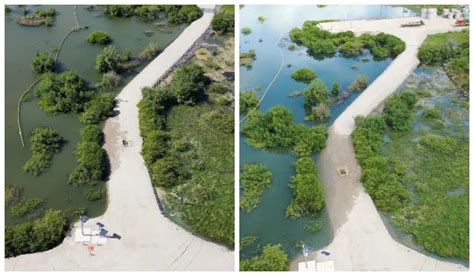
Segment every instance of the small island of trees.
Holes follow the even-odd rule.
[[[309,83],[316,78],[316,75],[311,69],[307,68],[301,68],[293,73],[292,76],[293,79],[299,82],[308,83]]]
[[[87,37],[87,41],[92,44],[108,44],[112,41],[111,37],[105,32],[98,31],[90,33]]]
[[[405,43],[400,39],[393,35],[381,33],[376,35],[366,34],[356,37],[353,32],[349,31],[337,33],[333,33],[320,29],[317,25],[322,21],[305,21],[302,28],[294,28],[290,33],[291,40],[297,44],[307,47],[310,54],[317,59],[322,59],[334,56],[338,51],[345,57],[353,57],[361,55],[363,49],[368,49],[376,60],[383,60],[387,58],[394,58],[405,50]]]

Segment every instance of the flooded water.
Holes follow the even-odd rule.
[[[329,6],[321,9],[312,4],[311,6],[246,6],[240,10],[241,28],[249,27],[253,30],[249,36],[240,35],[240,51],[245,52],[254,48],[256,55],[252,70],[240,67],[240,92],[255,90],[261,96],[279,69],[283,58],[284,66],[278,77],[261,104],[260,111],[264,112],[277,105],[285,106],[293,112],[295,121],[302,124],[304,118],[303,97],[289,98],[290,93],[297,90],[303,91],[307,85],[293,80],[290,74],[303,67],[307,67],[313,70],[319,78],[330,88],[335,81],[340,84],[341,90],[345,90],[358,75],[365,74],[371,83],[390,64],[391,59],[375,62],[367,51],[360,57],[349,59],[337,56],[319,61],[309,57],[303,47],[291,52],[287,47],[291,42],[288,37],[289,30],[300,26],[307,20],[340,19],[370,19],[408,16],[412,14],[404,9],[378,5],[364,6]],[[304,230],[304,225],[316,220],[308,218],[292,219],[285,219],[285,212],[292,199],[292,193],[288,185],[290,177],[295,174],[293,164],[297,159],[290,154],[256,150],[246,143],[245,138],[241,135],[240,144],[240,164],[256,162],[264,163],[272,173],[272,185],[264,192],[261,204],[250,213],[240,211],[240,237],[257,236],[257,242],[240,253],[244,259],[259,253],[261,248],[268,243],[281,244],[292,259],[300,253],[300,249],[295,245],[302,242],[316,250],[329,244],[333,237],[333,231],[330,227],[326,210],[322,211],[316,221],[324,226],[318,233],[311,233]],[[356,99],[359,93],[354,93],[341,103],[331,108],[331,117],[326,124],[330,125],[345,108]],[[263,24],[258,22],[258,16],[266,17]],[[362,61],[363,56],[369,59]]]
[[[89,216],[98,216],[106,210],[106,202],[90,202],[83,198],[83,192],[91,187],[73,187],[67,184],[69,176],[76,164],[76,158],[72,153],[79,140],[79,131],[83,126],[79,121],[77,114],[61,114],[53,117],[40,110],[35,99],[23,103],[21,113],[25,147],[22,147],[17,127],[17,102],[21,94],[39,76],[32,72],[31,63],[36,51],[51,52],[58,47],[65,34],[76,24],[73,16],[74,6],[53,6],[58,12],[52,27],[26,27],[18,25],[16,21],[20,16],[16,6],[12,6],[13,11],[5,17],[6,53],[5,94],[5,183],[22,185],[25,198],[40,197],[45,198],[45,208],[64,209],[86,207]],[[103,46],[89,44],[86,40],[88,34],[95,31],[106,31],[113,40],[112,44],[120,51],[129,48],[136,57],[150,41],[158,43],[160,49],[164,49],[184,30],[185,26],[172,26],[169,33],[161,32],[155,24],[164,20],[162,19],[146,22],[138,18],[109,18],[100,11],[88,11],[85,6],[77,6],[77,13],[80,24],[90,28],[77,32],[73,32],[66,41],[59,57],[59,71],[75,70],[93,86],[102,76],[94,70],[96,55],[102,50]],[[33,128],[47,126],[54,128],[67,142],[62,151],[54,156],[50,167],[37,177],[23,173],[21,168],[30,157],[29,146],[29,138]],[[122,87],[145,65],[143,64],[122,79]],[[19,223],[23,220],[12,218],[7,209],[6,216],[6,224]],[[40,6],[28,6],[29,11],[33,11]],[[121,87],[106,91],[117,93]],[[153,35],[147,36],[144,31],[152,31]]]

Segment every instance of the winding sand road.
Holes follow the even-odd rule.
[[[105,147],[111,160],[112,171],[108,185],[109,202],[107,211],[103,216],[92,219],[86,223],[86,228],[96,229],[95,223],[99,221],[105,224],[108,231],[120,234],[122,239],[109,239],[105,245],[95,247],[95,255],[89,256],[85,246],[74,241],[74,235],[67,237],[61,245],[49,251],[10,258],[5,260],[5,270],[233,270],[234,262],[234,253],[224,247],[202,239],[181,228],[162,215],[158,207],[148,172],[140,153],[142,142],[139,131],[137,104],[142,97],[141,88],[154,85],[193,45],[207,30],[213,17],[213,6],[203,6],[204,15],[185,29],[182,34],[128,84],[118,96],[120,115],[107,120],[104,132],[106,137]],[[130,142],[127,147],[122,147],[122,138]],[[75,223],[74,228],[79,229],[81,224]]]
[[[401,18],[395,19],[348,21],[343,21],[321,24],[321,28],[335,32],[350,30],[357,34],[383,32],[397,36],[406,42],[406,50],[397,57],[387,68],[336,120],[329,130],[328,144],[322,152],[318,162],[319,174],[325,187],[326,203],[332,225],[335,232],[334,238],[330,245],[323,249],[310,254],[310,259],[315,259],[319,262],[333,261],[335,271],[365,271],[369,270],[400,271],[468,270],[465,266],[436,259],[404,246],[393,239],[386,228],[370,197],[363,188],[360,182],[360,169],[357,163],[350,135],[355,127],[354,120],[356,116],[367,116],[389,96],[397,90],[418,65],[417,52],[418,48],[429,34],[462,30],[458,27],[453,27],[453,20],[438,18],[426,22],[426,26],[414,28],[401,28],[400,24],[412,21],[419,21],[421,18]],[[350,172],[349,176],[339,176],[336,169],[341,166],[347,166]],[[301,257],[293,261],[290,268],[297,271],[297,263],[303,261]],[[330,252],[331,256],[325,256],[320,253],[324,250]]]

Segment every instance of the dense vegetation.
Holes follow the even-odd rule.
[[[52,128],[37,128],[32,131],[30,142],[30,150],[32,154],[31,158],[29,159],[23,167],[24,171],[35,176],[41,174],[45,169],[49,167],[54,154],[60,151],[63,145],[64,141],[62,137]]]
[[[240,96],[240,113],[241,115],[245,115],[257,107],[259,100],[258,96],[257,96],[256,92],[252,91],[246,91],[248,92],[241,93]]]
[[[5,228],[5,257],[11,257],[23,254],[49,250],[60,243],[65,236],[68,224],[66,216],[60,211],[56,211],[48,210],[43,217],[32,222],[13,226],[7,225]]]
[[[44,112],[52,114],[74,112],[78,113],[83,111],[85,104],[89,101],[93,94],[93,91],[88,90],[85,80],[76,73],[71,71],[67,71],[59,75],[53,74],[46,74],[36,87],[34,91],[36,95],[40,98],[38,105]]]
[[[386,102],[384,108],[384,118],[385,122],[392,130],[397,131],[407,131],[411,126],[411,119],[413,116],[412,112],[417,101],[417,96],[413,92],[407,91],[406,92],[397,94],[390,97]]]
[[[366,34],[356,37],[353,32],[349,31],[337,33],[332,33],[328,31],[320,29],[317,25],[321,21],[306,21],[301,28],[294,28],[290,33],[291,40],[297,44],[307,47],[309,54],[318,59],[322,59],[333,56],[338,52],[347,57],[353,57],[361,55],[364,49],[368,49],[376,60],[382,60],[388,58],[393,58],[405,50],[405,43],[398,38],[392,35],[382,33],[375,35]]]
[[[106,154],[104,149],[102,149],[102,141],[103,139],[101,129],[94,125],[87,125],[80,131],[81,140],[76,147],[74,153],[78,159],[78,164],[69,177],[69,184],[76,186],[85,185],[95,185],[97,181],[104,180],[106,176]]]
[[[248,260],[244,260],[240,261],[240,271],[287,271],[289,267],[288,255],[285,252],[280,245],[275,245],[267,244],[263,249],[262,254],[253,258]]]
[[[234,5],[223,5],[215,15],[213,18],[212,23],[212,27],[214,31],[222,33],[229,33],[234,31]]]
[[[32,62],[32,67],[34,72],[40,74],[51,72],[53,71],[55,66],[55,62],[53,58],[47,53],[41,52],[37,52]]]
[[[366,190],[372,198],[376,206],[380,211],[388,213],[394,213],[409,203],[409,194],[406,187],[397,179],[396,175],[395,168],[389,169],[388,161],[381,155],[381,148],[384,133],[387,127],[382,117],[374,117],[364,118],[358,117],[356,120],[356,130],[352,133],[352,138],[354,145],[358,162],[362,169],[362,182]]]
[[[107,94],[98,95],[92,98],[85,106],[84,111],[80,116],[80,121],[85,124],[97,124],[109,117],[113,116],[114,111],[115,103],[114,95],[110,93],[105,93]]]
[[[393,223],[403,231],[413,235],[416,242],[420,244],[427,250],[443,256],[469,259],[469,193],[468,153],[469,149],[468,128],[462,127],[463,121],[467,120],[468,112],[457,97],[456,92],[449,92],[449,87],[434,87],[429,83],[430,94],[421,83],[416,93],[407,90],[396,94],[389,99],[385,105],[383,115],[356,119],[357,127],[352,136],[358,162],[362,169],[362,182],[379,210],[390,215]],[[443,109],[429,107],[432,102],[439,103],[439,97],[453,97]],[[418,97],[422,97],[426,105],[415,105]],[[390,140],[384,142],[384,135],[389,135]],[[415,122],[422,125],[414,128]]]
[[[418,56],[422,64],[429,65],[445,64],[446,71],[455,84],[463,89],[467,95],[469,88],[469,30],[465,30],[460,32],[450,32],[441,34],[429,35],[423,44],[419,49]]]
[[[138,16],[147,19],[154,19],[159,17],[160,13],[164,13],[168,22],[172,24],[189,24],[202,16],[202,12],[200,8],[195,5],[104,5],[104,11],[107,15],[115,17],[127,17]]]
[[[234,170],[233,143],[234,120],[232,102],[217,100],[233,93],[232,83],[218,80],[207,76],[218,76],[193,62],[176,69],[170,77],[171,82],[163,82],[159,87],[143,89],[143,99],[139,104],[140,131],[143,138],[142,154],[149,171],[153,185],[163,188],[166,192],[165,203],[166,208],[181,218],[196,232],[231,247],[234,245],[234,203],[233,174]],[[217,53],[216,60],[222,60]]]
[[[290,188],[293,190],[294,198],[292,202],[286,211],[286,217],[295,218],[306,216],[313,217],[317,215],[324,205],[324,196],[322,187],[316,173],[316,167],[314,161],[308,157],[304,157],[297,160],[295,164],[296,175],[290,179]]]
[[[240,208],[248,212],[249,212],[256,208],[259,204],[264,191],[267,188],[271,185],[271,179],[272,175],[270,171],[266,168],[264,164],[245,164],[242,171],[240,175],[240,184],[243,191],[242,195],[240,199]]]
[[[131,60],[131,54],[126,51],[121,55],[114,46],[108,46],[103,49],[101,53],[97,55],[96,60],[96,64],[95,66],[96,70],[102,73],[110,72],[111,71],[118,72],[126,68],[126,63]]]
[[[293,123],[293,115],[289,110],[280,106],[278,106],[271,109],[266,113],[255,112],[247,118],[242,128],[242,134],[247,137],[247,143],[258,149],[269,149],[294,147],[293,150],[296,155],[301,156],[307,156],[324,148],[327,136],[327,131],[325,126],[317,126],[312,128],[308,128],[304,126]]]
[[[316,78],[316,75],[311,69],[307,68],[301,68],[293,73],[292,76],[293,79],[299,82],[309,83]]]
[[[87,36],[87,40],[89,43],[96,44],[109,44],[112,40],[108,34],[105,32],[97,31],[91,33]]]

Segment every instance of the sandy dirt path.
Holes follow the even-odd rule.
[[[148,172],[140,153],[142,142],[139,131],[137,102],[142,98],[141,88],[154,85],[192,46],[208,28],[213,17],[212,8],[206,6],[202,17],[194,22],[183,31],[181,35],[127,85],[117,97],[120,101],[118,107],[119,115],[107,120],[104,131],[106,140],[105,147],[111,160],[112,172],[107,184],[109,200],[107,211],[103,216],[89,220],[84,227],[96,229],[95,223],[101,221],[111,233],[118,233],[122,239],[109,239],[105,245],[95,247],[94,256],[89,255],[85,246],[74,241],[74,229],[72,236],[68,236],[60,246],[45,252],[23,255],[5,260],[5,270],[234,270],[234,253],[226,248],[198,237],[176,225],[160,213]],[[122,147],[122,139],[126,139],[130,144],[126,147]],[[74,228],[80,230],[80,223],[75,223]]]
[[[419,18],[346,21],[321,24],[321,28],[336,32],[351,30],[357,34],[382,32],[392,34],[404,40],[407,46],[405,51],[398,56],[387,68],[336,120],[329,130],[329,134],[327,147],[322,151],[318,164],[319,175],[324,185],[327,207],[334,232],[334,238],[330,245],[323,249],[310,254],[310,259],[314,259],[318,262],[333,261],[335,270],[340,271],[369,271],[373,270],[396,271],[408,271],[467,270],[465,266],[436,259],[409,248],[397,242],[391,237],[370,197],[363,188],[360,182],[360,169],[357,163],[350,135],[355,128],[354,119],[357,115],[367,116],[389,96],[394,93],[419,64],[417,57],[417,50],[428,34],[461,30],[452,26],[454,21],[440,18],[431,21],[427,21],[425,26],[417,28],[400,28],[401,23],[420,20]],[[337,168],[346,165],[350,172],[348,176],[339,176]],[[300,257],[291,263],[290,270],[297,270],[297,264],[304,259]],[[331,256],[325,256],[320,253],[324,250],[330,252]]]

